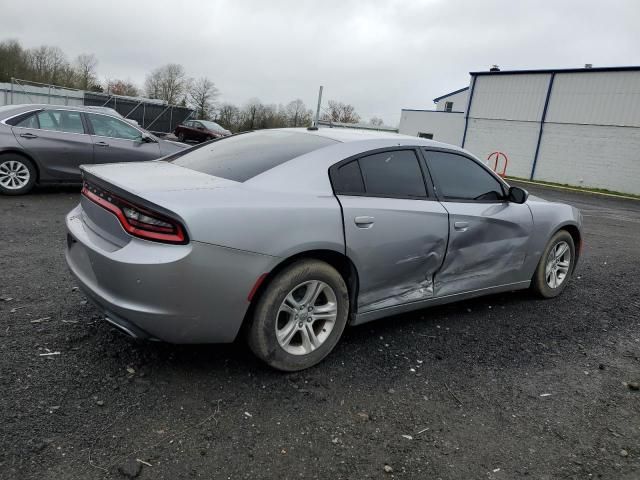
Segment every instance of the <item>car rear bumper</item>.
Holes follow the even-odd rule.
[[[83,210],[80,205],[67,215],[66,222],[68,231],[66,257],[68,266],[89,298],[103,311],[107,320],[133,337],[157,339],[173,343],[225,343],[235,339],[249,305],[247,297],[258,277],[269,270],[274,257],[197,242],[186,245],[169,245],[133,238],[124,245],[117,245],[98,233],[84,217]]]

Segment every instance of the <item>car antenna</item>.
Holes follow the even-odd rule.
[[[319,89],[318,100],[317,109],[314,121],[313,121],[312,125],[307,128],[308,131],[316,131],[318,130],[318,126],[320,113],[322,94],[323,90],[323,86],[320,86]]]

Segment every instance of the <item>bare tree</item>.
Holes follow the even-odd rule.
[[[384,121],[380,118],[375,116],[369,120],[369,124],[373,126],[382,126],[384,125]]]
[[[105,87],[106,92],[114,95],[131,96],[137,96],[140,94],[139,90],[136,86],[131,80],[107,79],[105,83]]]
[[[89,90],[91,86],[95,85],[97,83],[96,74],[96,68],[98,64],[98,60],[94,54],[88,54],[85,53],[78,55],[75,61],[75,66],[78,82],[78,88],[85,90]]]
[[[226,128],[232,131],[236,132],[240,130],[241,117],[239,108],[237,106],[227,103],[223,104],[218,108],[216,121]]]
[[[260,118],[264,109],[264,107],[260,101],[260,100],[256,98],[251,98],[247,103],[244,108],[242,112],[243,120],[243,130],[252,130],[258,128],[258,124],[260,123]]]
[[[291,127],[306,126],[310,124],[313,113],[305,105],[301,99],[297,99],[288,103],[285,110],[286,118],[286,124]]]
[[[64,53],[59,47],[42,46],[28,50],[28,61],[31,72],[31,80],[46,83],[61,83],[62,71],[70,66]]]
[[[196,117],[202,119],[208,119],[212,116],[214,108],[215,108],[214,103],[219,93],[214,83],[206,77],[202,77],[192,82],[191,81],[188,90],[188,103],[195,111]]]
[[[0,41],[0,82],[6,82],[10,81],[12,77],[29,79],[30,73],[28,62],[28,55],[27,51],[23,49],[19,42],[15,40]]]
[[[328,120],[333,122],[346,123],[358,123],[360,120],[360,116],[355,112],[355,108],[351,105],[340,102],[329,100],[327,111],[323,116],[323,120]]]
[[[168,64],[151,72],[147,77],[145,83],[145,88],[147,96],[165,101],[171,104],[175,104],[184,99],[188,83],[184,68],[178,64]]]

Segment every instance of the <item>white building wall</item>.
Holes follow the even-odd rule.
[[[564,73],[556,74],[546,120],[552,123],[567,123],[605,125],[619,125],[640,127],[640,72],[634,71],[622,72]]]
[[[436,111],[445,111],[445,102],[453,102],[453,106],[452,108],[454,112],[465,112],[466,110],[468,99],[469,91],[468,89],[463,91],[449,96],[444,98],[436,103]]]
[[[600,188],[640,195],[640,128],[607,126],[564,124],[545,124],[544,131],[534,178],[563,184]]]
[[[461,145],[462,136],[464,128],[464,114],[438,111],[416,110],[402,110],[399,128],[399,133],[407,135],[416,136],[421,132],[433,134],[434,140],[459,146]]]
[[[469,116],[473,118],[498,119],[503,120],[537,121],[541,119],[548,88],[550,74],[520,74],[516,75],[485,75],[477,76],[474,88]]]
[[[474,119],[469,118],[465,148],[486,163],[488,156],[492,153],[497,151],[505,153],[508,158],[507,175],[525,178],[529,178],[531,171],[535,148],[537,143],[539,123],[501,120]],[[497,171],[502,172],[502,160],[498,166]],[[493,161],[488,164],[493,169]]]
[[[556,72],[550,97],[539,150],[534,179],[640,194],[640,71],[597,71]],[[509,156],[507,175],[527,178],[531,175],[544,107],[552,73],[481,74],[476,77],[468,123],[465,147],[484,161],[491,152],[500,151]],[[400,124],[400,132],[415,136],[419,132],[434,133],[434,139],[460,145],[464,130],[464,114],[453,117],[433,112],[418,112],[411,115],[404,110]],[[445,97],[438,104],[439,111],[444,108]],[[459,126],[443,125],[457,122]],[[468,97],[470,91],[460,92]],[[456,140],[459,131],[460,141]]]

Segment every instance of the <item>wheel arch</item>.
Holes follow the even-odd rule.
[[[574,271],[578,262],[579,258],[581,257],[583,245],[582,235],[579,228],[575,225],[571,224],[565,224],[557,229],[552,235],[554,235],[560,231],[564,230],[568,232],[571,236],[573,240],[575,248],[576,261],[574,263],[572,271]]]
[[[357,303],[359,284],[359,278],[357,269],[355,265],[349,257],[342,253],[334,250],[324,249],[315,249],[300,252],[283,259],[261,280],[258,287],[253,293],[249,307],[245,314],[241,330],[245,329],[257,303],[265,290],[274,277],[280,272],[292,264],[299,260],[306,259],[316,259],[327,263],[337,270],[344,280],[348,290],[350,303],[349,322],[353,319],[355,313],[357,313]]]
[[[4,155],[9,154],[13,154],[21,156],[27,160],[29,160],[34,167],[36,172],[36,183],[40,181],[40,167],[38,163],[32,156],[28,154],[24,151],[16,148],[8,147],[8,148],[0,150],[0,159]]]

